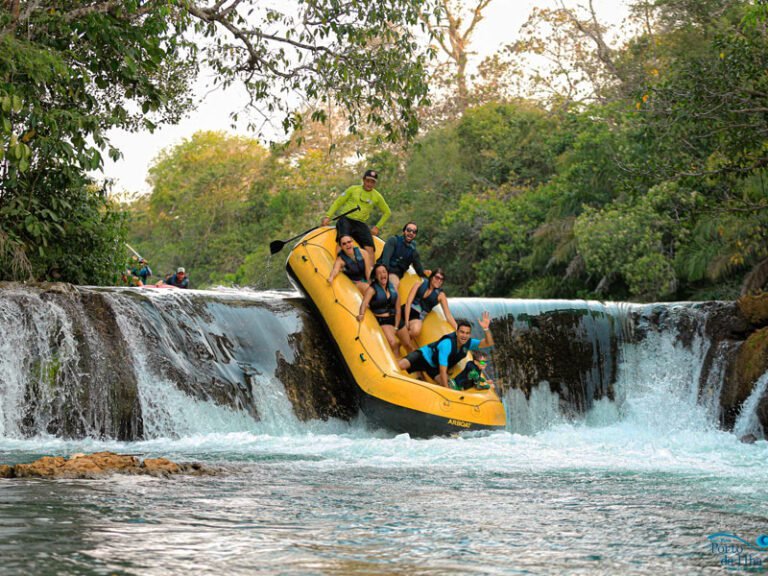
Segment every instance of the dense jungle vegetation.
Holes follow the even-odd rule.
[[[282,254],[269,259],[269,240],[287,238],[316,225],[333,199],[370,167],[382,172],[378,186],[394,212],[382,236],[397,233],[408,219],[420,223],[419,247],[427,265],[445,267],[451,294],[548,298],[594,298],[637,301],[732,298],[744,290],[762,288],[768,275],[768,173],[768,8],[761,1],[681,0],[635,1],[622,36],[612,35],[591,9],[536,9],[515,42],[483,61],[474,77],[465,68],[472,28],[490,0],[437,2],[444,12],[440,21],[422,3],[401,1],[422,10],[420,22],[436,35],[437,67],[419,59],[410,81],[391,78],[360,101],[310,90],[315,105],[286,117],[291,136],[285,144],[267,147],[254,138],[201,132],[161,154],[150,171],[152,194],[124,208],[110,203],[81,174],[99,162],[89,143],[77,148],[78,130],[88,130],[97,145],[104,121],[92,117],[102,107],[113,116],[116,110],[96,101],[90,108],[64,114],[64,84],[55,126],[72,126],[65,142],[73,151],[49,151],[63,141],[39,144],[49,133],[31,136],[5,121],[27,113],[7,57],[0,55],[0,94],[5,152],[3,179],[18,187],[0,197],[0,249],[4,277],[62,278],[76,282],[106,282],[116,263],[127,256],[119,243],[125,238],[147,258],[158,275],[185,265],[195,287],[217,284],[251,285],[261,289],[286,286]],[[145,70],[138,66],[129,73],[150,114],[168,108],[177,115],[186,105],[181,87],[152,100],[159,69]],[[29,60],[27,75],[55,73]],[[395,99],[402,111],[380,111]],[[429,104],[418,77],[431,87]],[[50,166],[39,159],[46,150],[52,155]],[[149,122],[145,114],[134,114],[136,122]],[[76,261],[63,265],[74,247]],[[454,17],[469,6],[469,18]],[[381,93],[400,97],[382,102]],[[7,32],[0,42],[14,45]],[[413,138],[416,118],[422,130]],[[131,87],[118,92],[125,99]]]

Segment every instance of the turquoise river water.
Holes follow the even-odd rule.
[[[220,470],[216,476],[159,478],[116,476],[101,480],[0,480],[0,575],[109,574],[143,575],[354,574],[712,574],[767,570],[768,554],[763,535],[768,534],[768,442],[748,444],[717,428],[715,409],[699,397],[694,384],[699,359],[662,335],[622,354],[615,401],[599,401],[583,419],[567,420],[558,415],[558,399],[543,385],[527,399],[512,393],[505,400],[511,423],[506,432],[420,440],[368,428],[365,420],[298,423],[278,381],[260,388],[261,421],[186,397],[167,383],[156,382],[142,391],[147,440],[131,443],[89,440],[69,441],[43,436],[23,438],[0,434],[0,463],[28,462],[41,455],[106,450],[185,461],[202,461]],[[746,413],[736,425],[741,430],[755,426]]]

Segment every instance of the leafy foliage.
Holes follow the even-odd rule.
[[[63,279],[76,282],[110,282],[104,269],[122,259],[124,248],[119,240],[122,228],[117,210],[91,189],[84,174],[102,167],[101,149],[107,148],[114,158],[120,153],[109,145],[105,132],[112,127],[135,128],[139,126],[152,128],[156,122],[174,120],[187,108],[185,67],[177,58],[181,45],[174,40],[168,4],[157,4],[153,11],[132,1],[107,11],[105,3],[63,5],[47,2],[18,2],[0,16],[0,210],[5,216],[0,223],[0,236],[4,236],[6,249],[0,254],[6,278]],[[70,257],[70,250],[85,251]]]
[[[430,54],[414,40],[420,12],[430,10],[430,0],[359,1],[343,4],[335,0],[295,0],[290,6],[266,7],[259,1],[228,0],[213,3],[182,0],[92,0],[86,1],[16,0],[0,4],[0,208],[9,217],[0,222],[0,263],[6,277],[60,278],[79,282],[81,277],[59,266],[54,276],[45,265],[69,239],[64,222],[80,221],[70,217],[69,207],[89,205],[91,198],[85,174],[102,168],[102,152],[119,159],[120,153],[106,137],[110,128],[153,130],[160,123],[175,122],[191,108],[190,86],[203,62],[214,70],[217,85],[242,81],[250,92],[252,109],[268,115],[281,109],[286,128],[301,126],[302,116],[286,106],[298,95],[315,101],[335,103],[344,110],[351,131],[364,124],[379,127],[381,135],[391,140],[408,139],[416,132],[415,106],[427,104],[424,65]],[[206,248],[197,250],[192,261],[208,262],[220,248],[251,250],[249,243],[231,238],[218,245],[220,239],[204,236]],[[82,225],[102,226],[105,241],[111,238],[115,228],[98,218]],[[156,202],[175,201],[174,193],[162,190]],[[104,253],[104,262],[121,260],[120,253]],[[100,276],[100,264],[87,274],[93,279]],[[119,241],[112,250],[125,253]],[[319,111],[312,119],[323,119]]]
[[[100,167],[104,150],[117,157],[105,135],[110,127],[140,128],[173,121],[188,109],[187,88],[202,60],[215,70],[215,83],[244,82],[263,117],[279,117],[293,134],[288,145],[267,149],[255,140],[202,132],[159,156],[151,172],[153,194],[131,206],[131,240],[162,274],[184,264],[196,286],[221,283],[274,287],[287,285],[280,258],[268,258],[268,242],[316,225],[332,199],[371,166],[383,173],[378,186],[393,208],[392,232],[413,218],[420,224],[419,245],[428,267],[445,267],[451,293],[495,296],[666,299],[729,294],[761,284],[768,256],[768,195],[764,189],[768,159],[768,13],[762,3],[733,0],[633,2],[626,43],[601,24],[592,6],[535,10],[518,42],[485,62],[477,87],[466,73],[469,37],[488,0],[459,5],[451,0],[298,0],[279,8],[252,0],[93,2],[11,2],[0,17],[0,260],[5,278],[59,278],[83,282],[107,282],[124,257],[122,215],[83,174]],[[452,72],[442,76],[446,106],[430,109],[425,71],[431,53],[416,41],[419,25],[436,31],[443,24]],[[417,113],[430,127],[409,149],[397,145],[415,136]],[[526,56],[549,61],[532,76],[523,76]],[[311,103],[299,110],[287,106],[298,92]],[[469,20],[455,17],[469,6]]]
[[[285,287],[287,283],[281,264],[272,272],[267,263],[269,241],[281,235],[289,237],[299,230],[315,225],[334,195],[346,187],[342,178],[348,178],[347,172],[335,173],[327,170],[326,155],[318,151],[309,152],[299,159],[282,159],[276,150],[270,154],[257,140],[216,132],[198,132],[189,139],[161,154],[149,172],[154,193],[131,206],[134,220],[131,241],[152,264],[154,271],[163,277],[180,265],[186,268],[193,284],[198,287],[214,284],[240,284]]]

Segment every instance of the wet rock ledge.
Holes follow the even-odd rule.
[[[220,471],[195,463],[176,463],[164,458],[147,458],[142,460],[135,456],[108,452],[100,452],[91,454],[74,454],[67,458],[60,456],[45,456],[29,464],[0,465],[0,478],[39,478],[62,479],[94,479],[101,478],[114,474],[145,475],[157,477],[169,477],[173,475],[192,475],[196,476],[217,475]]]

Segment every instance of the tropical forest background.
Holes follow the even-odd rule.
[[[382,235],[385,239],[412,219],[419,224],[418,244],[427,267],[444,267],[450,295],[537,298],[591,298],[638,301],[727,299],[764,287],[768,274],[768,7],[762,1],[698,0],[635,0],[622,27],[603,24],[590,1],[536,9],[514,40],[470,70],[473,31],[491,0],[353,2],[359,12],[346,20],[332,0],[299,3],[316,17],[317,28],[297,31],[292,43],[309,45],[301,67],[279,47],[260,47],[248,39],[254,18],[187,2],[127,2],[118,10],[108,2],[71,2],[70,11],[56,10],[63,3],[4,1],[0,33],[0,278],[7,280],[60,280],[84,284],[114,284],[130,255],[126,243],[148,259],[158,278],[184,265],[195,288],[228,284],[263,289],[288,287],[282,254],[269,258],[269,240],[288,238],[317,225],[334,198],[371,168],[381,171],[378,187],[394,212]],[[282,115],[286,138],[271,143],[226,132],[200,132],[160,154],[150,170],[151,194],[117,199],[93,174],[102,164],[102,154],[120,155],[105,136],[109,128],[142,129],[177,120],[190,108],[189,85],[203,64],[216,71],[221,83],[244,81],[261,113]],[[290,26],[289,16],[265,11],[257,26]],[[275,81],[303,94],[302,106],[289,108]],[[318,50],[316,45],[331,36],[334,42]]]

